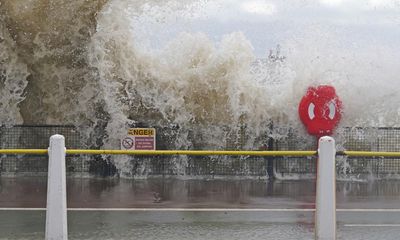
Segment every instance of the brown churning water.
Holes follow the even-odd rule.
[[[171,139],[175,148],[199,147],[210,148],[225,148],[229,139],[244,141],[243,148],[252,149],[260,146],[266,135],[283,136],[288,132],[278,130],[280,126],[291,126],[305,134],[297,115],[297,105],[309,85],[329,84],[334,86],[344,105],[343,121],[339,127],[348,126],[398,126],[400,119],[399,106],[400,96],[397,92],[400,86],[399,47],[395,44],[381,44],[372,36],[366,39],[361,29],[350,24],[360,36],[356,41],[350,42],[341,25],[331,21],[322,22],[312,21],[296,28],[296,18],[290,19],[294,28],[280,44],[281,56],[276,53],[268,54],[261,59],[254,49],[251,37],[237,24],[218,40],[195,25],[207,19],[213,19],[229,10],[229,1],[220,0],[216,1],[96,0],[53,1],[35,0],[1,0],[0,5],[0,119],[1,125],[28,124],[74,124],[81,128],[85,140],[101,139],[106,147],[115,148],[129,127],[158,127],[171,130],[167,134]],[[308,7],[322,9],[320,5],[312,1],[305,6],[297,4],[290,6],[270,1],[277,6],[264,13],[270,14],[272,23],[284,22],[288,13],[299,13]],[[398,22],[389,16],[379,15],[379,23],[386,28],[393,28],[393,39],[398,33]],[[192,25],[193,29],[178,31],[167,30],[180,25]],[[286,30],[266,28],[259,31],[270,31],[270,35],[277,35]],[[398,12],[400,7],[393,6],[391,11]],[[271,121],[275,130],[270,131]],[[243,130],[246,137],[241,140]],[[154,46],[154,39],[160,42]],[[367,22],[368,26],[376,24]]]

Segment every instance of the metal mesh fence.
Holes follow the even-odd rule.
[[[21,125],[23,126],[3,127],[0,128],[0,140],[1,148],[6,149],[17,149],[21,148],[40,149],[44,149],[48,148],[50,135],[58,134],[65,135],[66,147],[69,148],[80,148],[80,139],[79,132],[72,126],[35,126]],[[48,157],[43,155],[19,155],[15,156],[11,155],[7,156],[3,155],[0,159],[0,171],[1,175],[43,175],[47,174],[48,162]],[[89,157],[66,156],[66,169],[69,174],[87,172],[89,168]]]
[[[348,150],[371,151],[375,151],[400,152],[400,128],[349,128],[341,135],[345,138],[343,142],[343,148]],[[342,157],[338,163],[341,168],[343,174],[358,174],[379,176],[382,175],[395,175],[400,174],[400,158],[394,158],[358,157]]]
[[[124,165],[119,167],[124,174],[125,175],[131,175],[136,177],[169,176],[183,176],[200,177],[215,178],[232,176],[264,178],[267,176],[268,158],[250,157],[226,156],[213,157],[211,156],[157,156],[151,157],[129,156],[131,157],[114,156],[113,159],[116,162],[125,162],[120,160],[123,159],[128,160]]]
[[[353,128],[346,128],[340,129],[334,137],[336,139],[337,149],[340,150],[365,151],[377,151],[400,152],[400,128],[365,128],[355,127]],[[393,175],[391,176],[400,175],[400,158],[395,158],[357,157],[337,156],[336,161],[337,172],[342,176],[349,176],[354,175],[361,177],[368,175],[374,175],[375,177]],[[276,174],[281,177],[298,174],[299,176],[316,174],[316,158],[282,158],[275,160],[274,169]],[[317,145],[316,140],[303,137],[295,132],[290,132],[287,137],[276,142],[275,146],[275,150],[315,150]]]
[[[112,176],[119,172],[125,175],[150,177],[155,176],[174,176],[179,175],[197,177],[207,176],[211,178],[233,176],[263,178],[272,174],[278,177],[307,176],[314,176],[316,169],[316,157],[277,157],[273,158],[255,157],[211,156],[207,157],[189,156],[155,156],[151,157],[125,156],[110,156],[68,155],[66,161],[67,174],[79,176],[93,174],[103,176]],[[67,148],[80,149],[82,145],[79,132],[72,126],[16,126],[12,127],[0,127],[0,140],[1,148],[47,148],[50,135],[61,134],[65,136]],[[335,137],[338,150],[371,151],[400,151],[400,128],[345,128],[339,130]],[[337,156],[337,170],[339,174],[347,175],[351,174],[362,175],[374,174],[375,176],[386,175],[400,175],[400,158],[372,158]],[[0,175],[47,175],[48,156],[32,155],[15,156],[11,155],[2,155],[0,159]],[[317,146],[316,139],[290,129],[282,137],[269,140],[267,148],[273,150],[315,150]],[[238,149],[245,144],[246,134],[239,134],[239,140],[227,140],[227,149]]]
[[[315,158],[311,157],[276,157],[274,161],[274,172],[275,176],[280,177],[289,177],[290,175],[297,174],[305,175],[314,174],[316,170]],[[314,138],[305,136],[293,130],[289,130],[284,138],[277,139],[274,141],[273,148],[275,150],[315,150],[317,147],[317,142]]]

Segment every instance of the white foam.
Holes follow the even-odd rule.
[[[234,1],[202,1],[110,0],[102,7],[93,2],[83,1],[66,2],[65,6],[52,10],[49,21],[58,28],[58,33],[40,18],[34,18],[35,10],[46,7],[34,2],[10,17],[19,21],[28,21],[41,27],[18,46],[25,51],[19,51],[33,71],[31,86],[26,87],[27,65],[22,63],[13,45],[7,46],[0,57],[8,59],[5,67],[15,75],[9,75],[5,82],[9,87],[1,88],[3,102],[9,102],[0,116],[0,123],[22,123],[21,114],[30,122],[51,123],[72,123],[82,126],[83,138],[92,142],[97,138],[103,138],[105,148],[117,148],[128,127],[142,123],[148,126],[175,130],[163,131],[170,148],[221,149],[232,146],[242,149],[258,149],[268,134],[277,138],[288,134],[278,126],[291,126],[306,135],[298,118],[297,107],[308,86],[322,84],[330,84],[334,86],[344,105],[344,114],[340,126],[400,126],[400,96],[397,92],[400,86],[399,48],[396,41],[380,41],[379,34],[370,34],[366,40],[361,32],[359,38],[350,38],[351,31],[342,24],[355,20],[341,12],[346,19],[321,22],[308,18],[301,22],[291,21],[291,27],[276,43],[281,46],[269,55],[263,53],[260,60],[259,46],[255,47],[251,36],[245,31],[227,29],[215,36],[200,27],[202,22],[211,19],[223,23],[235,20],[242,24],[247,19],[263,32],[263,38],[277,35],[273,28],[263,27],[259,24],[260,14],[254,16],[249,13],[236,17],[234,13],[242,11]],[[308,8],[318,10],[318,3],[307,6],[276,1],[271,3],[275,9],[263,23],[274,23],[278,27],[285,27],[279,20]],[[398,20],[376,14],[376,23],[396,31]],[[129,162],[118,160],[119,168],[129,172]],[[357,24],[375,24],[362,18]],[[397,12],[400,8],[390,3],[391,11]],[[271,120],[274,124],[274,132],[268,132]],[[25,87],[28,94],[25,101],[23,91]],[[369,10],[360,10],[365,17]],[[10,94],[8,88],[18,89]],[[185,165],[185,160],[181,158],[180,164]],[[106,134],[101,134],[105,125]],[[20,113],[18,104],[22,101]],[[40,107],[30,106],[41,103]],[[61,10],[63,18],[58,17]],[[82,51],[75,54],[74,49]],[[6,31],[1,27],[3,36]]]

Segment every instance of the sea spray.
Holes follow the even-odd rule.
[[[16,53],[16,45],[13,41],[9,32],[3,21],[4,19],[0,16],[0,113],[0,121],[1,125],[11,126],[17,124],[21,124],[23,123],[18,104],[25,99],[24,91],[28,83],[27,78],[29,74],[26,64],[23,63]]]
[[[299,101],[310,85],[332,84],[343,102],[344,112],[338,132],[349,126],[377,127],[382,126],[399,126],[400,119],[399,68],[400,50],[396,41],[398,34],[396,19],[380,15],[373,21],[363,22],[364,15],[354,24],[346,25],[343,18],[341,22],[334,18],[319,19],[288,17],[292,13],[321,8],[318,3],[310,2],[283,7],[286,3],[270,2],[276,5],[267,15],[265,25],[260,31],[266,32],[265,53],[260,53],[254,45],[253,36],[241,27],[240,21],[250,18],[249,24],[255,24],[263,17],[249,14],[244,18],[231,13],[235,3],[231,1],[168,1],[133,0],[107,1],[19,1],[3,1],[0,6],[1,53],[0,58],[2,102],[7,103],[2,107],[1,124],[73,124],[79,127],[86,147],[118,148],[120,138],[124,136],[128,127],[157,127],[162,138],[162,149],[259,149],[269,138],[282,139],[287,137],[291,128],[308,141],[300,143],[307,148],[313,140],[307,135],[298,119],[297,110]],[[206,20],[219,24],[232,23],[224,33],[214,36]],[[125,161],[119,161],[121,172],[129,172],[131,167],[127,157]],[[366,24],[378,34],[366,34],[357,26]],[[364,14],[378,14],[379,10],[360,10]],[[399,12],[399,6],[391,6],[392,12]],[[282,28],[270,29],[271,23]],[[277,36],[273,42],[269,36]],[[286,21],[291,24],[279,24]]]

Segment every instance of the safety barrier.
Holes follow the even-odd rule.
[[[154,155],[152,156],[161,155],[181,155],[204,156],[216,155],[235,156],[263,156],[267,157],[282,156],[290,156],[299,157],[316,156],[318,152],[316,151],[222,151],[214,150],[216,151],[200,150],[196,151],[190,150],[97,150],[75,149],[66,149],[66,154],[74,155],[75,154],[109,155]],[[365,151],[337,151],[335,156],[364,157],[400,157],[400,152],[377,152],[373,151],[369,152]],[[0,154],[11,155],[21,155],[25,154],[40,155],[46,155],[49,151],[46,149],[0,149]]]
[[[342,154],[345,152],[338,152],[337,162],[336,166],[338,177],[342,179],[368,179],[372,177],[376,179],[384,179],[393,178],[397,179],[400,174],[400,158],[398,154],[393,154],[390,152],[400,152],[400,128],[392,127],[349,127],[337,129],[336,133],[334,136],[338,150],[357,151],[357,154]],[[275,158],[273,165],[273,170],[275,177],[285,179],[292,179],[315,178],[316,170],[315,158],[310,158],[306,159],[297,157],[281,157],[284,159],[279,159]],[[281,133],[285,137],[273,140],[273,150],[293,150],[314,149],[317,144],[314,140],[299,132],[294,129],[290,129]],[[362,154],[365,152],[375,152],[368,154]],[[381,154],[381,152],[389,152],[389,154]]]
[[[165,150],[144,151],[108,150],[91,150],[69,149],[65,149],[65,138],[61,135],[53,135],[50,139],[49,149],[0,149],[0,154],[48,154],[49,158],[47,203],[46,222],[46,239],[68,239],[67,224],[66,187],[66,179],[65,158],[67,154],[78,154],[135,155],[191,155],[200,156],[219,155],[240,156],[244,155],[253,156],[313,156],[318,155],[319,161],[318,167],[316,199],[315,239],[336,239],[336,182],[335,159],[336,155],[358,156],[391,157],[400,157],[400,152],[380,152],[348,151],[336,152],[334,139],[330,137],[323,137],[319,140],[318,151],[217,151]]]
[[[81,154],[104,155],[181,155],[204,156],[216,155],[237,156],[299,156],[312,156],[317,155],[317,151],[213,151],[201,150],[197,151],[189,150],[95,150],[73,149],[67,149],[65,154]],[[48,154],[48,150],[44,149],[0,149],[0,154],[34,154],[43,155]]]
[[[241,177],[256,179],[276,178],[281,179],[314,179],[316,175],[316,156],[271,156],[213,155],[205,156],[159,155],[154,157],[150,155],[132,155],[121,157],[121,155],[67,154],[66,163],[67,176],[84,177],[96,176],[101,177],[114,176],[121,174],[134,178],[153,177],[166,177],[205,178],[209,179],[220,178],[227,179]],[[89,143],[90,149],[99,149],[102,145],[101,141],[93,139],[88,142],[83,142],[84,137],[79,127],[64,125],[17,125],[12,127],[0,126],[0,144],[2,148],[13,149],[43,149],[48,147],[48,140],[51,135],[58,134],[65,136],[67,149],[81,149]],[[337,129],[335,139],[338,150],[386,152],[400,152],[400,128],[386,127],[350,127]],[[398,178],[400,174],[400,157],[383,157],[342,155],[338,153],[336,168],[339,179],[367,179],[371,177],[378,179]],[[275,124],[266,133],[260,133],[260,139],[254,144],[254,148],[261,148],[276,151],[307,150],[315,150],[316,142],[297,130]],[[33,153],[22,156],[0,154],[0,176],[47,176],[48,160],[47,154],[37,154]],[[224,146],[215,146],[199,141],[192,141],[193,149],[205,149],[222,148],[228,150],[242,149],[246,147],[249,132],[243,127],[236,133],[222,127],[221,142],[225,142]],[[157,149],[174,149],[174,129],[155,127],[157,131]],[[129,161],[123,173],[117,171],[115,163],[121,158]]]

